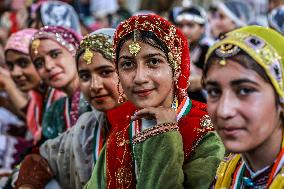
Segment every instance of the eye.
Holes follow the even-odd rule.
[[[14,69],[14,64],[10,62],[7,62],[6,64],[8,69],[11,71]]]
[[[239,87],[236,92],[238,96],[247,96],[252,93],[256,91],[254,88],[250,87]]]
[[[28,60],[22,60],[18,62],[18,65],[22,68],[26,68],[27,67],[29,63]]]
[[[90,80],[91,76],[90,74],[85,72],[84,73],[80,73],[80,71],[78,74],[81,81],[86,82]]]
[[[121,61],[120,67],[124,70],[129,70],[133,68],[134,68],[135,65],[134,64],[132,61],[123,61],[122,63]]]
[[[206,88],[206,90],[208,95],[208,99],[217,99],[221,94],[221,90],[219,88],[213,87],[210,87]]]
[[[104,70],[103,69],[100,73],[101,76],[103,77],[107,77],[111,76],[114,72],[114,70],[108,69]]]
[[[51,58],[56,59],[59,55],[60,54],[62,53],[58,51],[51,51],[50,56]]]
[[[43,67],[44,63],[43,58],[36,58],[33,62],[36,69],[41,69]]]
[[[159,59],[155,58],[150,58],[147,63],[150,67],[157,67],[161,61]]]

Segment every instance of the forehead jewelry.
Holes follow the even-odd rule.
[[[137,56],[137,55],[140,51],[141,50],[141,46],[139,44],[136,40],[136,38],[137,30],[134,30],[134,33],[133,40],[129,46],[129,50],[130,54],[135,55],[133,56]]]
[[[93,53],[88,47],[85,51],[84,56],[83,54],[83,59],[86,61],[87,65],[92,63]]]
[[[239,47],[232,44],[224,44],[222,45],[215,51],[217,55],[221,58],[223,59],[219,62],[220,65],[225,66],[227,64],[226,59],[226,58],[231,57],[235,55],[240,52],[240,48]]]
[[[40,40],[39,39],[35,39],[32,43],[32,48],[35,54],[38,54],[38,48],[40,44]]]

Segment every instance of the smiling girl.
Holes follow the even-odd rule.
[[[206,105],[188,98],[186,91],[188,84],[190,62],[187,41],[181,31],[164,19],[156,15],[141,15],[132,17],[124,22],[117,28],[114,41],[116,56],[116,64],[120,82],[127,98],[137,108],[122,122],[115,118],[111,123],[114,129],[109,137],[105,148],[102,152],[93,172],[92,178],[85,188],[202,188],[207,188],[213,179],[218,164],[224,154],[224,149],[216,133],[212,131],[212,125],[209,117],[206,113]],[[118,109],[124,106],[120,105]]]
[[[54,88],[59,89],[66,93],[67,97],[62,98],[56,101],[45,113],[43,123],[43,135],[47,138],[53,138],[75,124],[79,116],[83,113],[91,110],[89,106],[83,98],[79,88],[79,77],[78,77],[75,59],[76,48],[79,46],[80,36],[68,29],[57,26],[45,26],[38,31],[34,36],[30,45],[31,51],[31,59],[40,76],[45,82],[48,85]]]
[[[224,39],[213,46],[209,51],[207,55],[207,62],[204,71],[204,85],[208,93],[208,112],[212,119],[216,130],[220,136],[225,146],[233,154],[223,160],[218,169],[217,173],[216,180],[212,187],[217,189],[230,188],[235,188],[239,189],[250,188],[256,189],[261,188],[284,188],[283,169],[283,156],[284,152],[283,147],[283,99],[284,95],[283,90],[283,72],[284,38],[279,33],[267,28],[256,26],[248,26],[227,34]]]

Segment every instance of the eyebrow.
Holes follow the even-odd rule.
[[[149,58],[157,56],[160,56],[166,59],[168,58],[164,55],[160,53],[151,53],[149,54],[148,54],[143,57],[148,58]]]
[[[114,69],[115,69],[115,68],[109,65],[104,65],[100,66],[94,69],[97,71],[99,71],[105,69],[111,69],[109,68]],[[78,72],[89,72],[89,69],[85,68],[78,68]]]
[[[50,54],[56,52],[61,51],[61,49],[51,49],[50,52],[49,50],[47,54]]]
[[[166,59],[168,58],[164,55],[160,53],[151,53],[150,54],[146,54],[146,55],[142,57],[144,58],[151,58],[156,56],[160,56]],[[119,58],[118,60],[122,59],[126,59],[131,60],[135,58],[132,56],[124,55],[120,57]]]
[[[244,83],[250,83],[258,86],[260,85],[256,82],[246,78],[242,78],[240,79],[234,80],[230,82],[230,85],[235,86],[240,85]],[[210,81],[210,80],[206,82],[205,85],[220,86],[219,82],[218,82],[214,80]]]

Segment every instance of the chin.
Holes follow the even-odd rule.
[[[243,144],[236,143],[232,144],[234,143],[231,143],[227,144],[229,143],[224,143],[225,148],[231,153],[243,153],[247,151],[247,149],[246,149],[241,145]]]

